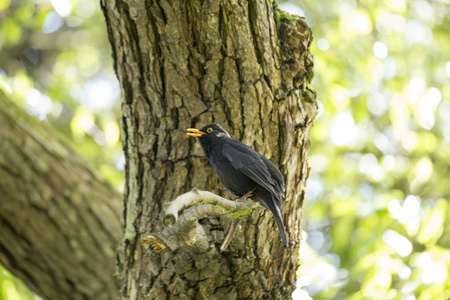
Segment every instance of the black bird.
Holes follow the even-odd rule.
[[[278,168],[269,160],[246,145],[234,139],[219,124],[210,124],[200,129],[188,128],[188,136],[199,138],[200,143],[203,149],[205,154],[222,184],[230,191],[234,194],[240,197],[249,197],[258,202],[273,213],[277,225],[280,233],[285,250],[287,246],[287,241],[283,222],[281,218],[281,200],[284,196],[285,190],[284,180],[282,175]]]

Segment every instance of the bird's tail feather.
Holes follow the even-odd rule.
[[[275,211],[272,211],[277,225],[278,229],[280,233],[284,248],[285,250],[287,247],[287,240],[284,225],[281,217],[281,213],[279,209],[276,208]]]
[[[271,198],[270,201],[264,201],[267,206],[268,209],[272,212],[278,228],[283,244],[285,250],[287,247],[287,240],[286,236],[285,229],[282,219],[281,212],[280,208],[276,204],[281,202],[276,198],[276,197],[271,194],[269,194]]]

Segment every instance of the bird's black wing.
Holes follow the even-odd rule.
[[[266,163],[262,160],[261,155],[249,147],[238,141],[230,139],[225,142],[222,147],[222,153],[233,166],[258,184],[276,197],[281,199],[282,195],[277,183],[273,180]]]
[[[261,159],[263,160],[266,165],[271,176],[275,181],[275,189],[276,187],[278,193],[282,195],[283,198],[284,196],[285,190],[285,186],[284,179],[280,171],[270,160],[265,157],[261,155]]]

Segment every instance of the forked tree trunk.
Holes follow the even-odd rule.
[[[295,286],[301,230],[302,204],[308,171],[309,131],[317,111],[314,93],[308,86],[312,73],[312,55],[307,51],[312,39],[310,31],[304,20],[290,16],[273,7],[270,0],[149,0],[145,1],[103,0],[102,4],[107,24],[116,70],[123,92],[123,143],[126,159],[126,173],[124,224],[124,238],[120,255],[122,295],[123,299],[258,299],[263,298],[288,299]],[[229,222],[223,219],[202,222],[210,236],[210,248],[201,254],[182,248],[174,252],[167,250],[159,254],[141,244],[141,240],[147,233],[162,230],[163,206],[178,195],[195,187],[231,197],[221,186],[196,141],[185,136],[185,128],[199,127],[212,122],[220,123],[236,138],[253,147],[278,165],[285,177],[287,194],[282,209],[289,242],[288,250],[284,251],[271,213],[263,209],[256,210],[251,216],[245,218],[226,252],[220,253],[219,247]]]

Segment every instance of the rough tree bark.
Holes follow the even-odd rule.
[[[50,129],[18,108],[0,91],[0,263],[21,279],[33,290],[45,299],[116,299],[119,295],[118,281],[114,277],[116,261],[116,250],[122,235],[122,230],[120,221],[121,205],[120,195],[98,176],[92,168]]]
[[[304,20],[290,16],[274,8],[270,0],[151,0],[141,1],[119,0],[102,0],[116,70],[123,92],[123,145],[127,163],[125,169],[124,236],[120,257],[122,295],[123,299],[258,299],[262,298],[287,299],[295,287],[295,273],[297,269],[304,190],[308,173],[309,131],[317,111],[314,92],[308,87],[312,72],[312,57],[308,51],[312,39],[310,30]],[[196,141],[185,136],[185,128],[202,126],[212,122],[220,123],[236,138],[252,146],[279,166],[285,176],[287,193],[283,206],[283,217],[290,243],[287,252],[283,250],[273,218],[267,210],[259,209],[241,222],[241,226],[226,252],[221,254],[218,249],[228,225],[227,220],[208,219],[202,222],[210,238],[210,247],[202,253],[196,253],[184,248],[156,253],[140,243],[147,233],[160,231],[163,227],[163,206],[178,195],[195,187],[231,197],[220,185]]]

